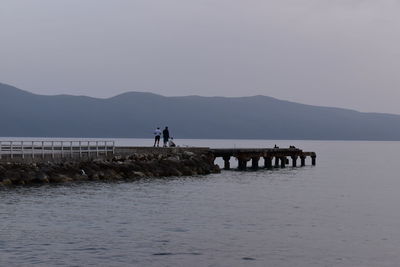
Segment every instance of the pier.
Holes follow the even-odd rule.
[[[0,141],[0,161],[17,162],[40,162],[44,161],[57,162],[61,162],[67,160],[81,161],[91,159],[106,159],[116,157],[144,154],[162,155],[179,152],[199,153],[208,154],[214,161],[218,158],[222,159],[224,163],[223,169],[227,170],[231,170],[231,159],[236,159],[238,162],[238,170],[242,171],[247,170],[256,170],[260,168],[272,169],[275,168],[284,168],[288,166],[295,167],[305,166],[307,158],[311,159],[309,164],[316,165],[316,152],[306,152],[297,148],[231,148],[217,149],[205,147],[176,147],[172,148],[152,147],[127,147],[115,146],[115,141],[52,141]]]
[[[115,146],[114,141],[0,141],[0,187],[4,186],[55,183],[74,181],[92,181],[101,180],[105,181],[126,180],[132,180],[144,178],[155,178],[160,177],[204,175],[221,172],[221,168],[216,163],[216,159],[220,164],[222,159],[225,171],[232,169],[230,160],[236,160],[238,164],[236,170],[240,171],[278,168],[284,168],[290,165],[294,167],[306,166],[306,159],[311,158],[311,165],[316,165],[316,154],[312,152],[306,152],[296,148],[263,148],[217,149],[205,147],[176,147],[170,148],[156,147],[129,147]]]
[[[240,149],[209,149],[215,158],[222,158],[224,162],[224,169],[227,170],[231,169],[230,162],[231,158],[235,158],[238,162],[238,169],[243,171],[249,168],[256,170],[260,168],[272,169],[273,168],[284,168],[291,163],[291,167],[305,166],[307,157],[311,159],[311,165],[316,166],[316,152],[304,152],[303,150],[296,148],[242,148]],[[264,163],[261,167],[260,165],[260,160]]]

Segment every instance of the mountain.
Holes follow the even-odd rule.
[[[400,140],[400,115],[363,113],[352,110],[307,105],[284,101],[265,96],[239,97],[235,98],[190,96],[182,97],[166,97],[150,93],[130,92],[106,99],[101,99],[82,96],[59,95],[53,96],[36,95],[5,84],[0,84],[0,136],[9,137],[124,137],[151,138],[155,127],[169,126],[171,133],[175,138],[276,139],[352,140]]]

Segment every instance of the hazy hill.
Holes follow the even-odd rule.
[[[238,98],[189,96],[185,97],[166,97],[149,93],[130,92],[107,99],[100,99],[88,97],[63,95],[51,96],[36,95],[5,84],[0,84],[0,136],[51,137],[151,137],[155,127],[169,126],[174,137],[179,138],[221,138],[288,139],[375,140],[400,140],[400,115],[369,113],[362,113],[351,110],[306,105],[280,100],[265,96],[242,97]]]

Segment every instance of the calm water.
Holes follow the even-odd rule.
[[[0,189],[0,266],[234,266],[399,266],[400,260],[400,183],[398,154],[400,142],[346,142],[194,140],[182,140],[179,144],[220,147],[271,147],[276,143],[282,147],[293,145],[317,152],[317,166],[269,171],[245,172],[228,171],[213,175],[182,178],[152,179],[126,183],[91,183]],[[125,140],[118,140],[118,144],[151,144],[151,140]]]

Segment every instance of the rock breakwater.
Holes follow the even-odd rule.
[[[133,180],[148,177],[160,177],[181,176],[202,175],[220,172],[219,166],[215,165],[213,155],[208,151],[203,151],[193,152],[180,149],[176,150],[160,149],[126,155],[115,156],[108,158],[87,159],[78,161],[74,160],[65,160],[61,162],[0,162],[0,186],[57,183],[76,181],[102,180],[106,181],[119,180]]]

